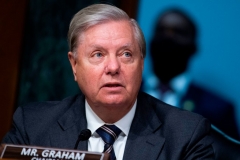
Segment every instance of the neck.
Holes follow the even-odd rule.
[[[118,121],[122,118],[130,111],[133,106],[135,102],[135,101],[129,105],[115,106],[98,106],[96,107],[95,105],[91,105],[89,104],[92,109],[99,118],[101,119],[106,123],[114,123]],[[123,106],[128,106],[126,107],[121,107]]]

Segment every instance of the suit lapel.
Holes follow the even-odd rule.
[[[157,159],[160,153],[162,147],[166,139],[161,136],[159,131],[161,126],[161,123],[155,111],[154,106],[150,106],[146,99],[144,98],[142,94],[139,94],[138,99],[136,112],[131,126],[126,145],[123,159],[137,159],[139,160],[144,159],[142,160],[149,159]]]
[[[50,139],[52,147],[53,146],[61,146],[61,148],[75,149],[74,148],[76,141],[77,143],[78,136],[82,130],[87,128],[87,124],[85,112],[85,99],[83,95],[80,95],[75,99],[69,107],[69,109],[59,118],[57,122],[58,124],[54,126],[51,130],[51,135]],[[83,142],[79,142],[78,149],[81,150],[87,150],[87,141],[81,141]],[[65,104],[60,104],[63,105]]]
[[[157,159],[161,151],[161,149],[166,139],[162,137],[159,131],[161,126],[161,123],[155,111],[154,106],[148,104],[152,102],[146,100],[142,94],[139,94],[136,112],[131,126],[126,145],[124,154],[123,159],[139,159],[137,160],[146,159]],[[70,149],[73,149],[76,142],[79,134],[82,130],[87,128],[87,124],[85,112],[85,100],[84,96],[78,96],[73,102],[67,111],[60,117],[56,123],[49,132],[50,138],[50,145],[53,147],[58,147]],[[79,142],[78,149],[87,151],[87,141]]]

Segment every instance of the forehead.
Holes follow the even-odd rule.
[[[134,38],[133,27],[130,23],[129,21],[124,20],[120,20],[118,21],[109,21],[94,25],[85,30],[80,37],[80,41],[84,39],[84,40],[88,39],[90,40],[94,40],[94,41],[98,39],[100,40],[109,39],[129,38]]]

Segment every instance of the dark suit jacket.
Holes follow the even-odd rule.
[[[181,102],[181,108],[186,109],[204,116],[205,117],[215,126],[222,131],[232,138],[239,140],[240,140],[240,138],[238,132],[238,128],[236,122],[236,117],[234,112],[234,108],[232,104],[226,100],[199,86],[192,83],[191,82],[188,89]],[[190,106],[187,105],[192,105]]]
[[[139,93],[136,112],[132,123],[126,145],[123,159],[128,160],[153,160],[157,159],[162,160],[170,160],[187,159],[191,160],[196,159],[213,159],[212,139],[208,136],[210,129],[210,124],[208,120],[197,114],[188,111],[184,111],[168,105],[144,93]],[[82,94],[78,96],[67,98],[59,102],[44,102],[31,104],[18,108],[14,115],[13,127],[3,140],[2,143],[8,143],[52,147],[73,149],[81,130],[86,129],[87,125],[85,110],[85,98]],[[87,150],[87,141],[83,142],[79,142],[78,150]]]

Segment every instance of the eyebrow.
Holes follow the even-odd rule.
[[[105,48],[100,45],[92,44],[94,45],[90,45],[90,48],[94,48],[103,49]]]
[[[89,46],[91,47],[89,48],[93,48],[105,50],[105,49],[102,45],[94,44]],[[131,43],[127,43],[123,45],[117,50],[119,50],[127,48],[131,47],[134,45]]]
[[[127,43],[120,48],[127,48],[133,46],[132,43]]]
[[[118,51],[120,51],[124,49],[128,49],[132,52],[134,50],[134,46],[133,43],[127,43],[125,44],[118,49]]]

